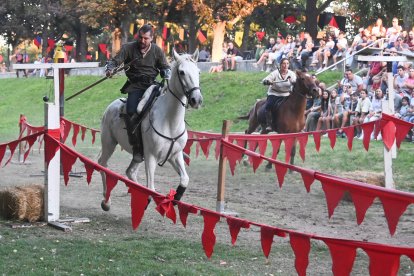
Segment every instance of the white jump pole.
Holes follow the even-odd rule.
[[[61,63],[39,64],[14,64],[12,69],[52,69],[54,78],[54,96],[53,103],[45,102],[45,129],[58,131],[60,128],[60,113],[61,109],[59,69],[84,68],[99,67],[99,62],[86,62],[84,63]],[[60,169],[61,159],[60,150],[58,150],[54,156],[49,162],[49,166],[47,166],[45,159],[45,175],[44,206],[44,220],[50,223],[58,221],[60,217]],[[45,143],[45,149],[49,146]]]

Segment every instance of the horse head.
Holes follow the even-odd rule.
[[[296,72],[297,78],[294,90],[297,90],[302,94],[306,96],[310,96],[314,98],[318,96],[319,94],[319,89],[311,75],[308,74],[308,73],[297,70]]]
[[[198,55],[199,53],[197,49],[192,55],[188,54],[179,55],[174,49],[174,61],[172,65],[171,85],[173,86],[175,91],[181,91],[182,95],[186,97],[188,103],[191,107],[196,109],[200,107],[202,103],[203,99],[199,85],[200,81],[200,70],[197,66]]]

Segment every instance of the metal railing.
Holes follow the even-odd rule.
[[[340,60],[326,67],[322,70],[314,74],[317,75],[318,75],[337,66],[339,64],[343,62],[343,69],[345,72],[346,62],[347,60],[354,57],[354,56],[367,49],[371,47],[380,43],[380,42],[382,43],[389,39],[387,38],[383,38],[373,42],[359,50],[355,52],[348,56],[346,56]],[[382,50],[382,48],[378,48],[378,50]]]

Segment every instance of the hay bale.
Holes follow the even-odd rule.
[[[10,188],[0,191],[0,216],[6,219],[33,222],[38,221],[43,219],[44,207],[43,197],[44,193],[44,187],[41,185],[28,185],[26,186]]]
[[[370,184],[376,186],[385,187],[385,177],[383,173],[370,172],[366,171],[355,171],[353,172],[348,172],[342,173],[341,177],[346,178],[365,183]],[[351,194],[347,191],[345,191],[343,198],[346,201],[352,201]]]

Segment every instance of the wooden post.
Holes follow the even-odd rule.
[[[19,163],[23,163],[24,159],[24,147],[23,142],[20,142],[19,145],[18,161]],[[19,136],[22,135],[22,129],[23,131],[22,122],[22,118],[25,116],[22,114],[20,114],[19,123]]]
[[[223,146],[221,143],[220,147],[219,168],[218,176],[217,197],[216,211],[220,213],[224,213],[224,202],[225,188],[226,168],[227,158],[223,156]],[[222,133],[222,139],[226,141],[227,141],[228,137],[229,130],[231,125],[231,121],[227,120],[223,120]]]

